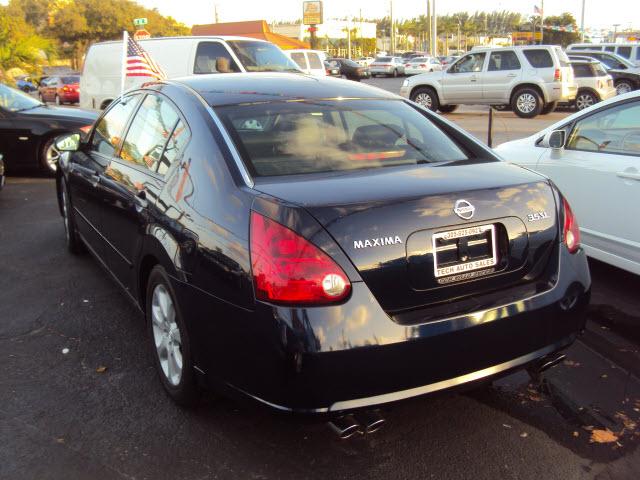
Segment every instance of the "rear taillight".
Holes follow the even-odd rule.
[[[554,81],[561,81],[562,76],[561,71],[560,69],[555,69],[554,76]]]
[[[69,92],[71,91],[70,87],[66,86],[65,86],[61,89],[65,92]]]
[[[580,234],[578,224],[567,200],[563,198],[563,214],[564,218],[563,231],[563,241],[569,252],[573,254],[579,249],[580,243]]]
[[[420,64],[419,67],[424,68],[428,67],[427,66],[426,64]]]
[[[323,251],[295,232],[273,220],[252,211],[250,233],[250,248],[252,272],[256,298],[268,302],[288,304],[326,304],[340,301],[347,297],[351,289],[350,282],[341,268]]]
[[[602,81],[600,80],[598,80],[598,89],[603,89],[604,87],[604,85]]]

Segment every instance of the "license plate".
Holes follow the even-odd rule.
[[[481,225],[483,226],[468,227],[444,232],[440,232],[433,234],[432,239],[434,266],[434,273],[436,278],[459,274],[476,270],[485,269],[497,265],[496,232],[495,225]],[[464,245],[474,243],[491,242],[486,247],[486,255],[481,255],[481,258],[471,258],[465,260],[443,264],[438,261],[438,252],[456,250],[459,256],[460,240],[468,240],[469,236],[475,238]],[[438,245],[438,240],[442,240],[446,242],[457,241],[440,247]]]

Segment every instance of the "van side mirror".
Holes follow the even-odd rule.
[[[566,138],[566,132],[563,130],[552,130],[554,131],[547,132],[540,143],[540,146],[547,148],[557,149],[561,149],[564,147]]]
[[[56,147],[59,151],[64,152],[74,152],[79,150],[80,144],[80,134],[75,133],[59,136],[56,140]]]

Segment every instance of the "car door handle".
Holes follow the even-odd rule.
[[[517,77],[517,74],[513,73],[509,74],[506,76],[509,78],[513,78]]]
[[[640,173],[622,172],[618,172],[617,175],[618,177],[626,179],[630,179],[640,181]]]
[[[477,81],[477,77],[474,75],[473,74],[470,78],[471,83],[472,82],[476,82]]]
[[[146,197],[146,194],[144,190],[140,190],[134,197],[134,201],[135,207],[138,212],[140,212],[148,207],[148,201]]]

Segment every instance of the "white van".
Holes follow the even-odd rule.
[[[151,57],[165,72],[168,78],[174,78],[198,74],[265,71],[301,71],[275,44],[254,38],[222,36],[197,36],[195,37],[177,37],[155,38],[139,41],[140,45],[146,50]],[[122,41],[112,41],[93,44],[89,49],[86,56],[80,83],[80,107],[87,109],[104,109],[110,102],[121,94],[122,48]],[[127,77],[125,83],[126,90],[149,81],[151,77]]]
[[[601,43],[599,44],[583,43],[570,44],[566,49],[567,53],[577,53],[581,51],[601,51],[615,53],[629,60],[637,66],[640,66],[640,43]]]
[[[317,50],[299,49],[294,49],[290,50],[285,50],[284,53],[288,55],[297,65],[303,72],[315,76],[326,76],[326,70],[324,63],[327,57],[325,52]]]

